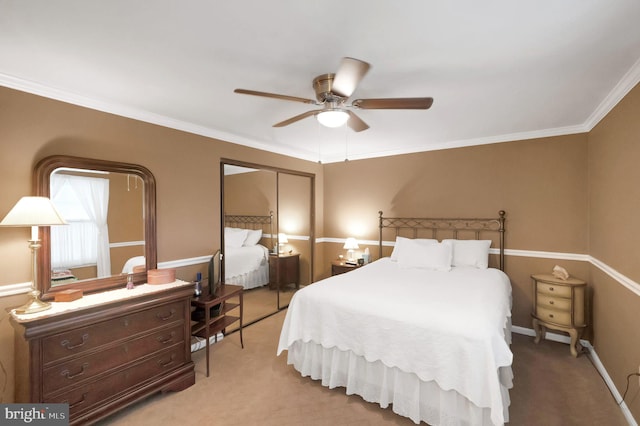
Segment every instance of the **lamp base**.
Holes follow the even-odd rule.
[[[47,310],[51,308],[51,304],[47,302],[39,300],[40,291],[36,290],[29,291],[29,301],[23,305],[19,307],[14,309],[14,313],[22,315],[23,314],[30,314]]]

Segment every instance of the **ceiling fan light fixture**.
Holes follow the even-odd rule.
[[[340,109],[333,109],[327,110],[321,112],[316,115],[316,119],[323,125],[327,127],[333,128],[342,126],[347,122],[349,118],[349,114],[345,111]]]

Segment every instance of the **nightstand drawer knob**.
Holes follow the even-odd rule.
[[[554,287],[549,287],[550,292],[551,291],[554,291]]]
[[[549,314],[549,318],[554,318],[554,315],[553,314]]]
[[[550,301],[549,302],[550,305],[554,305],[554,301],[552,300]]]

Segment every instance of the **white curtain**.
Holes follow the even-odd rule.
[[[71,226],[52,227],[52,267],[68,267],[92,264],[97,264],[97,277],[111,276],[111,272],[108,229],[107,221],[109,192],[109,183],[108,179],[58,174],[52,174],[51,179],[51,198],[63,217],[69,222]]]

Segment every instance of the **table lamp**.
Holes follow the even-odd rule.
[[[284,233],[279,233],[278,235],[279,253],[282,254],[284,253],[284,245],[289,242],[288,241],[287,235]]]
[[[346,239],[346,240],[343,248],[347,250],[348,250],[348,261],[354,261],[353,254],[354,256],[354,250],[359,248],[358,244],[355,238],[351,237],[350,237]]]
[[[46,310],[51,307],[50,303],[39,300],[40,292],[38,289],[37,257],[37,253],[41,245],[38,236],[38,226],[64,225],[66,223],[57,211],[51,201],[48,197],[39,197],[27,196],[20,199],[0,223],[0,226],[21,227],[26,227],[31,226],[32,230],[31,237],[29,241],[29,247],[32,253],[32,277],[31,290],[29,293],[29,301],[24,305],[14,310],[15,314],[29,314]]]

